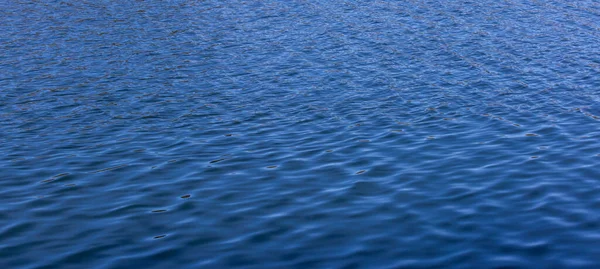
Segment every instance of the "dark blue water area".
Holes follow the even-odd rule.
[[[0,268],[600,268],[600,2],[591,0],[369,1],[316,0],[262,1],[5,1],[0,1]]]

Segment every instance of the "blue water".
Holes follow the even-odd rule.
[[[581,268],[600,268],[600,3],[591,0],[507,1],[363,1],[322,0],[310,1],[122,1],[5,1],[0,1],[0,268]]]

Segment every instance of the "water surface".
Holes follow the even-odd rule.
[[[33,1],[1,1],[0,7],[0,264],[2,268],[526,268],[600,267],[600,142],[600,4],[596,1],[440,1],[322,1]]]

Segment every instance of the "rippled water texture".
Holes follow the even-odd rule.
[[[600,3],[596,1],[491,1],[340,1],[274,1],[0,1],[0,268],[393,268],[600,267],[600,36]]]

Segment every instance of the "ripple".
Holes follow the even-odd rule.
[[[166,210],[153,210],[152,213],[162,213],[168,211]]]

